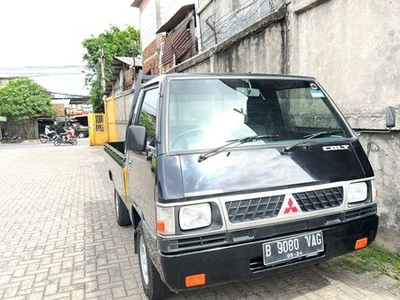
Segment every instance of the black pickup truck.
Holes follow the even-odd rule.
[[[67,122],[67,124],[63,121],[58,122],[58,126],[65,128],[69,127],[68,126],[68,124],[76,127],[77,128],[75,134],[77,136],[80,138],[88,137],[89,135],[89,127],[79,123],[79,121],[72,119]]]
[[[266,274],[309,265],[368,246],[374,241],[378,225],[376,194],[374,187],[374,172],[358,138],[328,94],[314,77],[255,74],[200,74],[186,73],[161,75],[136,88],[125,141],[106,143],[104,147],[114,188],[116,217],[119,226],[132,225],[135,231],[135,251],[138,255],[144,291],[149,299],[160,299],[168,293],[257,277]],[[387,122],[388,127],[394,126],[394,122]]]

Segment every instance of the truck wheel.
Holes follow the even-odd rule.
[[[78,135],[79,138],[84,138],[85,137],[85,133],[83,132],[79,132]]]
[[[117,224],[121,226],[127,226],[131,225],[131,221],[129,215],[129,211],[123,202],[120,196],[116,190],[114,190],[115,213],[116,214]]]
[[[171,293],[171,292],[161,279],[159,274],[152,262],[149,256],[148,249],[143,233],[143,229],[142,222],[140,222],[136,230],[136,234],[138,245],[137,249],[142,283],[143,289],[145,293],[149,300],[153,300],[162,299]]]

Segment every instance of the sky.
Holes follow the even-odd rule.
[[[85,51],[81,43],[86,39],[95,37],[109,29],[113,24],[123,30],[129,25],[139,29],[138,9],[130,6],[134,0],[14,0],[6,1],[2,0],[0,4],[0,77],[27,76],[31,78],[51,92],[84,95],[88,95],[88,89],[84,85],[85,74],[86,70],[85,63],[82,59]]]

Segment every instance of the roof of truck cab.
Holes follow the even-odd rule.
[[[150,80],[144,84],[146,86],[151,85],[157,82],[161,82],[165,81],[169,79],[194,78],[252,78],[277,79],[306,80],[316,80],[316,78],[309,76],[293,75],[275,74],[253,73],[171,73],[169,74],[163,74],[156,77]]]

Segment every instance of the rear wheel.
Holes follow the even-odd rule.
[[[143,229],[142,222],[140,222],[136,230],[136,234],[138,245],[138,256],[141,276],[143,289],[145,293],[149,300],[153,300],[162,299],[171,293],[171,292],[161,279],[159,274],[152,262],[149,256],[147,244],[143,234]]]
[[[79,132],[78,134],[79,138],[84,138],[85,137],[85,133],[83,132]]]
[[[115,213],[116,214],[117,224],[121,226],[127,226],[131,225],[131,219],[130,221],[129,211],[123,202],[120,196],[116,190],[114,190]]]

